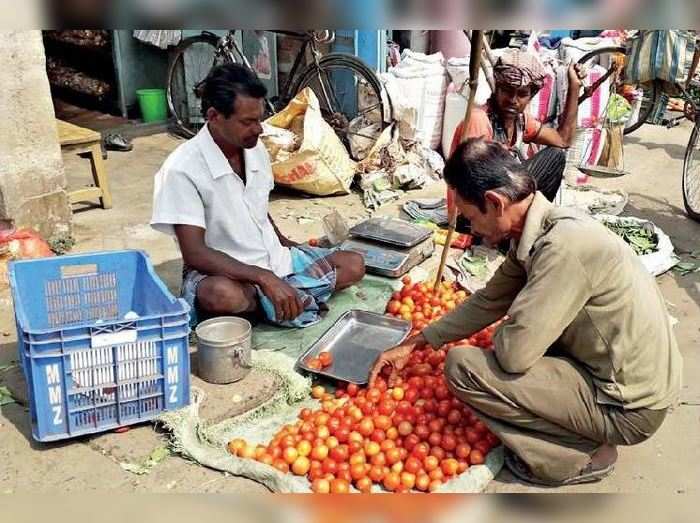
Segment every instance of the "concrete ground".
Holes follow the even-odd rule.
[[[32,441],[22,376],[16,365],[16,338],[11,301],[6,289],[0,293],[0,386],[7,385],[20,402],[0,407],[0,492],[111,490],[123,492],[264,492],[264,487],[246,479],[229,476],[191,464],[175,456],[168,457],[148,474],[137,476],[122,469],[119,463],[139,463],[164,442],[164,436],[147,424],[123,433],[110,433],[47,445]],[[700,337],[700,273],[683,276],[670,272],[657,279],[672,313],[679,321],[675,331],[685,360],[685,381],[680,404],[652,439],[635,447],[620,449],[620,459],[613,475],[600,483],[554,490],[572,492],[678,493],[697,491],[700,466],[700,383],[692,378],[700,374],[700,357],[697,350]],[[75,252],[136,248],[146,250],[166,284],[176,293],[179,283],[181,264],[174,240],[149,229],[153,175],[169,152],[179,143],[178,139],[162,134],[136,139],[131,153],[111,153],[107,162],[115,207],[108,211],[88,206],[76,206],[74,218]],[[681,193],[681,168],[689,128],[665,129],[646,126],[626,140],[626,168],[633,174],[619,179],[592,180],[598,186],[625,189],[631,197],[625,214],[652,219],[671,237],[680,256],[700,249],[700,226],[684,216]],[[368,216],[357,195],[315,199],[280,193],[274,195],[270,210],[280,228],[296,241],[322,235],[321,217],[336,208],[350,223]],[[264,400],[274,386],[266,375],[252,375],[241,383],[228,387],[209,387],[210,399],[204,410],[204,418],[214,420],[229,416]],[[504,470],[488,487],[488,492],[552,492],[520,483]],[[87,162],[77,157],[66,157],[65,165],[71,189],[90,182]],[[409,196],[442,194],[441,187],[434,187]],[[381,213],[396,214],[397,205],[389,205]],[[194,377],[197,386],[207,386]]]

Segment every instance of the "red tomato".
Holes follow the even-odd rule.
[[[458,461],[454,459],[446,459],[441,462],[441,468],[445,476],[452,476],[456,475],[458,471],[459,465]]]
[[[469,461],[470,465],[479,465],[484,463],[485,461],[483,453],[482,453],[478,450],[472,450],[469,457]]]
[[[349,482],[344,479],[337,478],[331,481],[330,486],[330,493],[335,494],[345,494],[349,493]]]

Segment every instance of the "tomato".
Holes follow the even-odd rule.
[[[474,450],[476,450],[480,452],[485,456],[491,449],[491,448],[487,441],[482,439],[483,440],[478,441],[474,446]]]
[[[441,483],[444,479],[444,474],[441,468],[439,467],[429,472],[429,477],[433,480],[439,480]]]
[[[394,440],[398,439],[399,435],[398,431],[395,426],[394,428],[393,426],[386,430],[386,435],[388,440]]]
[[[473,446],[476,442],[480,440],[480,434],[473,429],[474,428],[470,428],[465,431],[465,438],[467,442],[468,443]]]
[[[423,465],[419,459],[411,455],[406,461],[404,467],[405,470],[410,473],[417,474],[423,467]]]
[[[312,447],[310,442],[306,440],[302,440],[296,447],[297,452],[299,456],[306,457],[310,455],[312,450]]]
[[[396,407],[396,412],[399,414],[404,414],[404,415],[410,412],[412,407],[411,402],[410,404],[407,400],[403,400],[399,402],[398,403]]]
[[[315,399],[321,399],[325,393],[325,388],[322,386],[314,386],[311,391],[312,397]]]
[[[355,482],[355,486],[362,494],[367,494],[371,492],[372,484],[372,480],[366,476],[359,479]]]
[[[391,492],[395,491],[401,483],[401,479],[399,474],[395,472],[389,472],[383,479],[382,483],[385,489]]]
[[[441,469],[444,475],[449,477],[457,474],[459,466],[457,459],[446,459],[441,462]]]
[[[325,441],[325,445],[328,447],[329,451],[334,448],[338,446],[340,443],[338,439],[334,436],[329,436]]]
[[[367,400],[372,403],[376,403],[380,400],[381,396],[381,391],[377,388],[373,387],[368,389],[366,395]]]
[[[412,281],[410,276],[406,275],[401,280],[404,285],[407,286],[411,285],[411,281]]]
[[[367,441],[364,445],[364,451],[367,456],[371,457],[380,454],[381,450],[380,444],[374,441]]]
[[[347,469],[339,470],[336,474],[336,478],[345,481],[348,485],[351,483],[352,479],[350,475],[350,469],[348,465]]]
[[[430,399],[434,397],[434,393],[433,389],[426,387],[424,387],[424,388],[420,390],[419,396],[424,399]]]
[[[311,451],[311,457],[313,460],[322,461],[328,457],[329,452],[329,448],[324,443],[319,445],[314,445]]]
[[[455,450],[457,445],[457,439],[452,435],[448,434],[444,434],[442,437],[441,446],[445,451],[450,452]]]
[[[375,428],[374,424],[371,418],[363,418],[358,425],[358,431],[361,436],[370,436]]]
[[[468,461],[464,460],[458,460],[458,474],[462,474],[464,472],[469,468],[469,464]]]
[[[383,415],[388,416],[392,415],[396,409],[397,405],[395,401],[391,399],[386,399],[388,400],[381,401],[378,406],[377,410],[378,410],[379,414]]]
[[[364,462],[351,465],[350,474],[352,480],[356,481],[361,479],[366,476],[366,471]]]
[[[335,494],[345,494],[349,493],[349,482],[344,479],[336,478],[330,482],[330,493]]]
[[[322,463],[322,469],[324,473],[331,474],[335,474],[337,471],[337,465],[336,461],[331,458],[326,458]]]
[[[391,427],[391,418],[387,415],[379,415],[375,416],[373,420],[375,428],[380,430],[385,431]]]
[[[285,474],[289,472],[289,466],[285,460],[278,458],[273,461],[273,467]]]
[[[430,451],[430,447],[425,443],[418,443],[411,452],[412,455],[419,459],[423,459],[429,455]]]
[[[470,465],[479,465],[485,463],[484,454],[478,450],[472,450],[470,453],[469,457],[469,461]]]
[[[441,432],[444,426],[444,420],[440,418],[436,418],[436,419],[431,420],[428,425],[430,431],[433,432]]]
[[[399,313],[400,309],[401,309],[402,303],[399,301],[391,300],[387,306],[387,312],[388,312],[395,315],[395,314]]]
[[[322,352],[318,355],[318,359],[321,364],[324,368],[332,365],[333,361],[333,356],[331,352],[325,351],[323,352]]]
[[[473,426],[474,431],[475,431],[480,434],[484,434],[486,433],[488,429],[486,425],[481,421],[476,421]]]
[[[389,449],[385,451],[386,460],[389,465],[393,465],[400,461],[401,459],[401,454],[399,450],[400,449],[394,448],[393,449]]]
[[[309,369],[314,370],[321,370],[322,366],[321,361],[317,358],[311,358],[306,361],[306,365]]]
[[[442,440],[442,435],[438,432],[433,432],[429,434],[427,441],[432,447],[438,446],[441,444]]]
[[[291,467],[293,474],[300,476],[305,476],[308,472],[310,468],[310,461],[307,457],[303,456],[299,456],[293,463]]]
[[[314,480],[311,487],[313,492],[319,494],[326,494],[330,493],[330,483],[328,480],[319,478]]]
[[[347,445],[340,445],[330,450],[329,455],[332,459],[338,463],[345,462],[349,457],[349,453]]]
[[[399,424],[397,428],[400,435],[402,436],[406,436],[412,433],[413,432],[413,428],[412,424],[407,421],[404,421]]]
[[[416,476],[415,487],[418,490],[422,492],[427,492],[429,487],[430,481],[431,481],[428,475],[424,473],[421,473]]]
[[[330,429],[326,426],[321,425],[323,426],[319,426],[316,430],[316,438],[324,440],[330,436]]]
[[[459,459],[464,460],[468,459],[470,453],[472,449],[471,448],[469,444],[464,443],[460,443],[456,448],[455,450],[455,454]]]
[[[292,446],[284,448],[282,457],[288,465],[292,465],[299,455],[297,449]]]
[[[423,462],[423,466],[426,472],[430,472],[438,468],[440,465],[439,459],[434,456],[430,455],[424,458]]]
[[[403,447],[407,452],[411,452],[415,447],[421,441],[419,437],[415,434],[410,434],[405,438],[403,443]]]
[[[416,481],[416,474],[404,471],[400,475],[401,484],[406,490],[410,490],[414,488]]]
[[[438,446],[431,447],[430,454],[441,460],[446,458],[446,453],[442,448]]]
[[[390,439],[387,439],[382,442],[381,442],[380,446],[382,451],[385,452],[390,449],[395,448],[396,448],[396,444],[394,440]]]
[[[230,441],[227,446],[229,453],[235,456],[239,454],[240,451],[246,444],[245,440],[237,438]]]
[[[362,451],[363,447],[363,441],[356,441],[358,440],[354,441],[348,442],[347,447],[348,445],[348,451],[349,455]]]
[[[428,491],[430,492],[434,492],[439,489],[442,485],[442,481],[437,479],[435,480],[431,480],[429,484]]]
[[[335,436],[340,443],[346,443],[348,440],[350,431],[347,427],[343,426],[342,426],[336,431]]]

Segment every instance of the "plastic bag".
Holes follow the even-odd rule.
[[[265,123],[276,127],[293,131],[297,130],[297,134],[303,134],[300,147],[285,158],[272,158],[272,169],[276,183],[309,194],[323,196],[335,194],[348,194],[354,176],[356,164],[351,159],[346,149],[329,124],[323,119],[317,97],[310,88],[304,88],[283,110],[269,118]]]

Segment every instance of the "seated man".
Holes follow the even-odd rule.
[[[258,314],[275,323],[290,326],[306,326],[317,321],[319,308],[334,291],[348,287],[364,277],[364,260],[359,254],[301,246],[287,239],[277,228],[268,213],[269,195],[275,184],[268,153],[260,139],[266,89],[252,72],[236,64],[226,64],[212,70],[203,85],[202,110],[207,122],[195,137],[180,146],[169,156],[156,176],[154,191],[154,207],[151,225],[156,229],[176,236],[184,261],[182,294],[192,307],[194,322],[197,316]]]
[[[493,245],[507,238],[512,242],[507,258],[484,289],[477,292],[460,307],[403,344],[382,354],[372,370],[371,383],[385,364],[402,369],[413,349],[427,343],[434,348],[465,338],[507,315],[494,337],[493,352],[470,347],[450,349],[445,366],[445,378],[452,392],[470,407],[507,448],[506,463],[515,475],[527,481],[555,486],[598,480],[611,472],[617,456],[616,445],[634,445],[648,439],[661,426],[669,408],[678,401],[683,363],[673,334],[663,295],[630,246],[599,222],[572,209],[554,206],[537,190],[533,177],[498,144],[472,138],[459,146],[444,168],[446,182],[456,191],[456,206],[471,222],[475,232]]]
[[[569,88],[563,114],[557,128],[546,127],[528,113],[528,107],[533,98],[544,85],[545,71],[538,58],[525,51],[511,49],[504,53],[494,67],[495,90],[485,107],[474,108],[467,126],[467,137],[481,137],[501,143],[511,151],[514,156],[524,163],[529,173],[535,178],[539,189],[549,201],[553,201],[561,183],[566,163],[565,149],[571,146],[575,137],[578,111],[578,98],[581,85],[579,66],[570,66],[568,73]],[[454,134],[451,150],[454,151],[461,140],[464,124],[460,124]],[[539,153],[534,145],[545,146]]]

